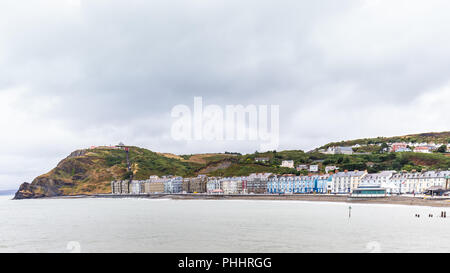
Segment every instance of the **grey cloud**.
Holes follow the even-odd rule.
[[[310,149],[325,142],[355,137],[399,133],[414,129],[398,109],[416,116],[410,105],[419,103],[424,94],[434,93],[448,85],[450,68],[449,27],[446,11],[450,5],[443,1],[408,1],[407,5],[388,1],[199,1],[111,1],[41,0],[24,6],[16,1],[1,1],[0,13],[0,94],[18,94],[17,89],[23,90],[19,97],[1,110],[8,118],[0,119],[0,125],[12,127],[0,140],[6,143],[16,143],[21,149],[8,148],[6,154],[24,156],[24,162],[44,158],[41,169],[48,169],[72,149],[122,141],[160,151],[182,153],[230,151],[253,152],[259,145],[239,142],[228,143],[175,142],[170,138],[171,108],[178,104],[192,105],[194,96],[203,96],[205,104],[279,104],[281,108],[281,149]],[[396,124],[390,121],[370,127],[361,123],[396,114]],[[418,132],[442,129],[446,127],[428,122],[416,127]],[[446,115],[443,110],[429,108],[437,115]],[[13,184],[23,181],[7,181]]]

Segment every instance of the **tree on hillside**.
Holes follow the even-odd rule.
[[[437,150],[438,153],[445,153],[447,149],[447,146],[445,145],[441,145]]]

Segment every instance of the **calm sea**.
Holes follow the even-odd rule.
[[[10,200],[13,196],[0,196],[0,252],[183,252],[450,252],[450,218],[445,219],[436,217],[444,209],[440,208],[387,205],[351,204],[351,218],[349,218],[349,204],[289,201],[246,201],[236,200],[212,201],[194,200],[102,199],[78,199]],[[417,213],[421,213],[421,219],[413,217]],[[433,218],[428,218],[429,213],[436,214]]]

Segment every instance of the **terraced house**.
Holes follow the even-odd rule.
[[[450,171],[428,171],[420,173],[415,173],[412,177],[410,183],[411,187],[410,191],[417,193],[423,193],[432,187],[437,188],[448,189],[449,185],[448,184],[448,180],[450,176]]]
[[[329,185],[332,181],[332,175],[317,175],[305,176],[285,175],[280,176],[274,176],[269,179],[267,186],[267,192],[271,194],[288,194],[311,193],[328,193]]]
[[[222,189],[221,183],[221,179],[216,177],[208,177],[207,184],[207,193],[211,193],[209,194],[223,192]]]
[[[367,174],[361,179],[361,185],[366,186],[377,186],[384,187],[388,186],[390,181],[391,181],[392,176],[397,172],[394,171],[381,171],[383,172]]]
[[[246,193],[262,194],[267,192],[267,186],[269,179],[269,177],[273,175],[270,173],[261,173],[257,174],[252,174],[248,176],[246,183]]]
[[[350,171],[338,172],[333,175],[333,180],[331,184],[330,191],[333,193],[351,193],[354,189],[358,188],[360,184],[363,177],[367,175],[367,171],[360,171],[356,170],[354,171]]]
[[[393,171],[388,171],[383,172],[385,175],[390,172],[392,173],[392,175],[379,180],[373,181],[373,184],[378,185],[386,189],[387,193],[394,194],[402,194],[423,193],[433,188],[437,189],[437,188],[445,190],[450,188],[449,180],[450,178],[450,171],[436,171],[414,172],[401,172],[397,173]],[[368,177],[381,176],[380,174],[369,174]]]
[[[165,183],[165,190],[163,190],[167,193],[181,193],[183,190],[183,178],[181,177],[170,177]]]
[[[199,175],[199,176],[192,178],[184,178],[182,184],[182,191],[188,193],[206,193],[207,191],[207,187],[208,177],[205,175]]]
[[[244,181],[243,177],[227,177],[229,178],[224,178],[221,180],[221,184],[222,188],[224,194],[238,194],[242,193],[243,185]]]

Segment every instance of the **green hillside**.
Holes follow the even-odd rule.
[[[368,138],[351,140],[336,142],[329,143],[319,148],[320,149],[325,149],[329,147],[336,146],[352,146],[357,144],[362,145],[377,144],[384,143],[405,142],[410,143],[408,142],[415,143],[429,143],[433,142],[435,143],[450,144],[450,130],[445,132],[438,132],[415,134],[407,135],[403,136],[385,137]]]

